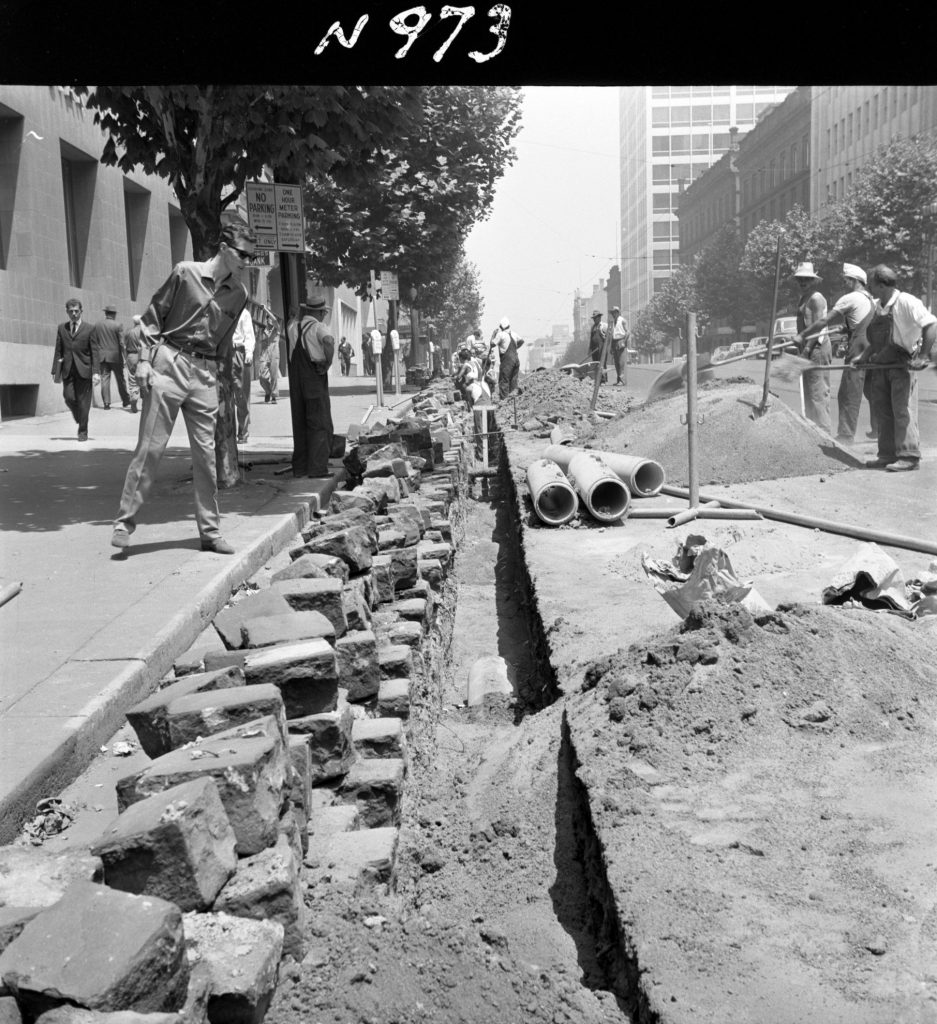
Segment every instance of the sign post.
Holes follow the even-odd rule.
[[[373,327],[370,336],[375,365],[375,371],[378,409],[383,407],[383,375],[381,355],[383,344],[383,340],[378,326],[376,301],[380,293],[380,285],[373,269],[370,273],[370,286],[369,291],[372,313]]]

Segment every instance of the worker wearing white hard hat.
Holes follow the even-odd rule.
[[[489,361],[493,362],[496,354],[499,363],[498,382],[498,390],[499,398],[503,399],[517,389],[520,366],[517,351],[525,342],[510,329],[510,321],[508,317],[502,317],[489,342],[488,353]]]

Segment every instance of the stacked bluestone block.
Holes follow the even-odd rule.
[[[238,591],[175,667],[173,679],[127,713],[149,763],[117,782],[118,814],[89,848],[62,859],[32,849],[0,857],[0,1010],[0,1022],[41,1019],[44,1024],[93,1024],[95,1013],[132,1010],[152,1014],[152,1024],[261,1021],[273,996],[282,957],[303,960],[306,906],[331,889],[392,888],[407,759],[407,724],[415,685],[427,686],[423,649],[455,551],[450,509],[464,482],[457,427],[439,398],[418,396],[419,414],[360,435],[345,461],[351,480],[332,496],[328,512],[311,521],[261,582]]]

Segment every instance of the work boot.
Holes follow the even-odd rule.
[[[266,404],[270,402],[271,400],[271,395],[269,394],[265,394],[264,397],[264,403]]]
[[[874,459],[865,461],[865,467],[873,469],[884,469],[890,466],[895,460],[891,459],[876,458]]]
[[[111,545],[117,548],[124,549],[128,547],[130,535],[128,529],[122,524],[118,524],[114,526],[111,541]]]
[[[136,400],[132,400],[130,404],[130,410],[132,414],[138,414],[138,405]]]
[[[80,442],[85,442],[88,440],[88,436],[87,432],[79,431],[76,439]]]
[[[885,468],[888,472],[895,472],[914,471],[919,469],[919,459],[911,457],[904,457],[896,459],[894,462],[889,463]]]
[[[201,550],[204,552],[209,552],[221,554],[233,554],[235,549],[221,536],[211,539],[202,539],[200,543]]]

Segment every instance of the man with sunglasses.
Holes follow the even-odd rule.
[[[219,370],[230,375],[233,355],[233,332],[249,297],[240,277],[254,251],[255,238],[250,228],[240,220],[224,225],[217,254],[207,262],[183,261],[175,266],[134,329],[128,349],[140,351],[135,373],[142,397],[142,412],[137,445],[127,473],[111,544],[125,550],[136,527],[136,516],[155,480],[159,463],[181,409],[190,440],[197,526],[202,550],[227,555],[235,549],[220,535],[214,436],[218,408],[217,381]]]

